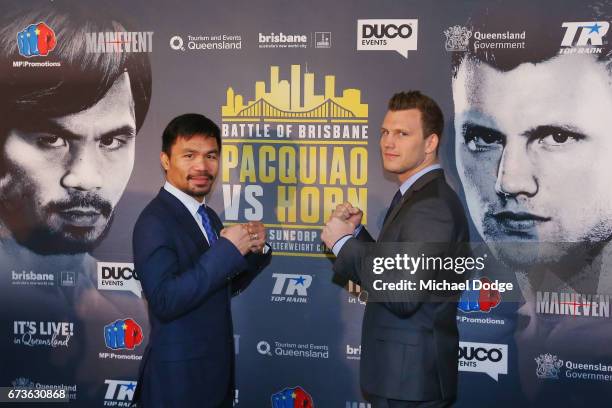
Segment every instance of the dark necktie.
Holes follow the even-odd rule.
[[[210,218],[206,210],[206,205],[199,206],[198,212],[200,215],[202,220],[202,224],[206,233],[208,240],[209,245],[211,246],[217,241],[217,237],[211,224]]]
[[[394,196],[388,209],[384,219],[383,224],[384,224],[391,213],[396,206],[398,205],[402,198],[402,195],[401,190],[398,190]]]

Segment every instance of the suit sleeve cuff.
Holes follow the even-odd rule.
[[[333,245],[332,250],[335,256],[339,256],[338,255],[342,248],[349,239],[353,237],[353,235],[346,235],[342,237]]]

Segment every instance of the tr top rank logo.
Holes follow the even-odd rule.
[[[565,29],[565,33],[561,42],[560,54],[602,54],[603,39],[609,30],[610,22],[602,21],[594,21],[592,22],[564,22],[561,26]]]
[[[19,54],[25,57],[46,56],[56,47],[56,36],[53,29],[43,22],[38,22],[40,23],[30,25],[17,34],[17,41]]]

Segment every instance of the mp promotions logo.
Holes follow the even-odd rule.
[[[537,364],[536,374],[538,378],[543,379],[558,379],[560,369],[563,365],[563,360],[559,360],[556,355],[552,355],[547,353],[548,354],[542,354],[538,357],[534,358]]]
[[[141,344],[143,340],[143,334],[141,326],[136,323],[133,319],[128,318],[126,319],[121,319],[109,324],[104,327],[104,338],[106,347],[115,350],[126,350],[124,349],[132,350],[137,346]]]
[[[603,21],[595,21],[593,22],[564,22],[561,26],[565,29],[565,33],[561,42],[560,54],[602,54],[603,38],[607,33],[609,29],[609,22]]]
[[[272,404],[272,408],[314,408],[314,404],[312,398],[304,389],[299,386],[296,387],[286,388],[272,395],[271,400]]]
[[[501,295],[499,291],[495,289],[470,289],[462,292],[458,305],[458,309],[465,313],[474,312],[488,312],[499,305],[501,301]],[[482,283],[491,283],[491,280],[486,277],[483,277],[479,279]]]
[[[357,50],[361,51],[370,50],[387,50],[396,51],[405,58],[408,58],[408,50],[417,50],[418,26],[418,19],[412,19],[403,20],[393,19],[368,19],[366,20],[358,20],[357,45]]]
[[[39,22],[38,24],[31,24],[22,31],[17,34],[17,41],[19,54],[24,57],[47,56],[49,52],[55,48],[56,44],[56,36],[53,29],[43,22]]]
[[[450,27],[444,31],[446,38],[445,47],[446,51],[468,51],[469,40],[472,36],[472,32],[463,26],[456,25],[451,27]]]
[[[276,302],[299,303],[307,303],[307,289],[312,285],[312,276],[305,274],[285,274],[275,273],[271,276],[276,280],[272,292],[271,301]]]

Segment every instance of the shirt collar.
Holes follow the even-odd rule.
[[[197,214],[200,206],[205,205],[205,198],[201,203],[191,196],[185,193],[171,184],[168,180],[164,185],[164,189],[178,199],[189,211],[193,215]]]
[[[401,194],[404,195],[413,184],[422,176],[429,172],[434,170],[441,169],[441,165],[438,163],[427,166],[410,177],[405,181],[404,181],[400,187]]]

